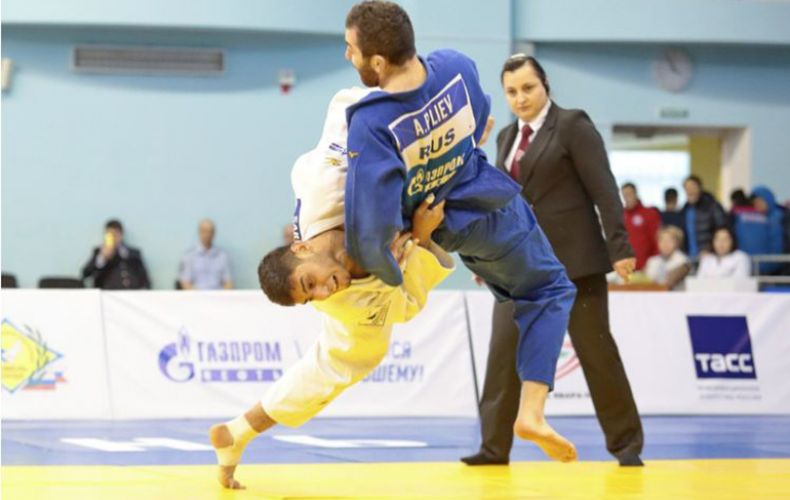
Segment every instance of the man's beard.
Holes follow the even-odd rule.
[[[366,87],[375,87],[379,86],[379,77],[370,64],[367,60],[358,70],[359,75],[362,82]]]

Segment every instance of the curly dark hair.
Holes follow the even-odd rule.
[[[357,4],[351,9],[346,18],[346,29],[356,28],[359,46],[364,57],[370,57],[374,55],[382,55],[390,64],[401,65],[416,55],[414,32],[410,18],[403,8],[393,2],[376,0],[368,0]]]

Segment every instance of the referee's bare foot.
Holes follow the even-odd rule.
[[[562,462],[571,462],[577,460],[577,452],[575,446],[568,440],[554,430],[544,419],[537,420],[519,416],[514,426],[514,431],[516,435],[522,439],[528,440],[533,442],[542,449],[547,456],[554,460]]]
[[[209,437],[213,447],[217,449],[233,447],[234,443],[233,437],[226,424],[218,424],[211,427],[209,433]],[[228,466],[218,465],[218,479],[220,483],[224,488],[233,489],[246,489],[234,477],[236,465]],[[243,449],[238,451],[239,458]]]

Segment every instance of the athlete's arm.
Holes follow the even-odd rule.
[[[415,211],[412,218],[412,238],[417,240],[418,244],[424,248],[429,249],[431,241],[431,235],[441,224],[444,218],[444,200],[433,207],[431,206],[435,199],[434,195],[430,194]]]
[[[401,212],[401,195],[405,180],[405,168],[392,140],[383,133],[371,127],[360,116],[354,116],[349,125],[348,147],[349,167],[346,181],[345,204],[346,246],[350,256],[366,270],[392,287],[402,284],[402,274],[397,261],[389,250],[395,236],[403,227]]]
[[[493,117],[489,115],[483,134],[478,143],[478,147],[484,146],[495,124],[495,121]]]
[[[358,282],[348,289],[332,296],[325,300],[312,303],[320,310],[350,324],[371,324],[382,326],[407,322],[423,309],[427,301],[428,293],[446,278],[454,269],[454,259],[431,240],[431,234],[443,221],[443,202],[430,209],[434,197],[427,197],[415,212],[412,221],[413,231],[421,232],[423,238],[418,248],[413,245],[412,233],[399,234],[395,240],[391,249],[402,269],[403,281],[400,286],[389,286],[376,279]]]
[[[401,296],[400,300],[395,300],[401,307],[393,311],[393,322],[407,322],[423,309],[427,301],[428,293],[449,275],[454,269],[453,258],[431,240],[431,233],[440,226],[444,218],[444,200],[431,208],[435,196],[429,195],[414,212],[412,219],[412,235],[419,240],[419,244],[421,248],[415,249],[408,255],[403,272],[403,284],[396,290]]]

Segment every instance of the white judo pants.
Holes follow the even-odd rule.
[[[380,326],[349,325],[324,315],[322,334],[301,359],[284,373],[265,394],[261,401],[262,407],[269,416],[278,423],[290,427],[298,427],[311,419],[346,389],[363,379],[380,363],[387,354],[392,329],[392,325]]]

